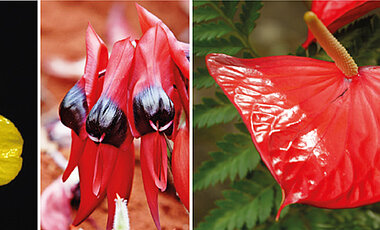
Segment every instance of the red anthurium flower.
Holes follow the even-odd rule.
[[[355,0],[350,1],[332,0],[328,1],[324,0],[313,0],[312,2],[311,11],[313,11],[327,27],[331,33],[333,33],[342,27],[346,25],[369,12],[375,9],[380,7],[380,1],[375,0],[353,1]],[[315,40],[315,38],[309,29],[308,34],[306,41],[301,45],[305,48],[307,48],[311,42]]]
[[[380,67],[376,66],[357,67],[347,52],[328,31],[313,13],[309,12],[304,15],[308,25],[321,45],[335,62],[334,63],[302,57],[288,56],[279,56],[259,58],[249,60],[236,58],[221,54],[210,54],[207,58],[208,70],[240,113],[264,162],[283,190],[283,202],[280,210],[288,204],[301,203],[327,208],[346,208],[355,207],[380,201],[380,180],[378,176],[380,171],[380,112]]]
[[[189,209],[189,130],[187,124],[185,126],[181,127],[175,139],[174,144],[174,148],[172,154],[172,169],[174,184],[177,192],[182,202],[185,206],[188,211]]]

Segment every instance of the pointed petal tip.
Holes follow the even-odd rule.
[[[281,188],[282,194],[282,199],[280,207],[278,210],[275,220],[277,221],[275,222],[278,222],[281,215],[281,211],[287,206],[294,203],[297,203],[297,201],[293,200],[290,199],[290,196],[286,196],[285,192],[283,188]]]
[[[62,176],[62,182],[65,182],[68,178],[70,175],[72,171],[73,170],[69,171],[67,169],[67,167]]]
[[[141,5],[136,2],[135,1],[135,5],[138,11],[139,10],[142,9],[140,8],[144,9]]]

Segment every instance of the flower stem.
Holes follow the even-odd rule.
[[[353,59],[347,51],[339,42],[330,32],[322,22],[321,22],[314,12],[309,11],[304,14],[304,19],[308,27],[315,37],[318,42],[321,46],[326,52],[335,62],[336,66],[345,74],[347,78],[351,78],[358,74],[358,67]]]

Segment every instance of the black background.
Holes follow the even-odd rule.
[[[37,229],[37,179],[38,175],[37,168],[37,158],[38,154],[37,143],[38,139],[37,130],[38,123],[37,122],[37,81],[38,77],[37,70],[37,2],[0,2],[0,36],[1,40],[0,45],[1,62],[0,81],[0,114],[11,120],[19,130],[24,140],[24,146],[22,155],[23,163],[22,169],[16,179],[7,185],[0,186],[0,229]]]

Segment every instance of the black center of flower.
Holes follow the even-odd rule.
[[[136,95],[133,100],[133,108],[134,120],[136,128],[141,135],[151,132],[159,131],[164,133],[169,136],[173,133],[173,121],[175,113],[174,106],[172,101],[161,87],[149,87]]]
[[[123,143],[126,137],[127,127],[128,129],[126,116],[116,103],[109,98],[101,97],[94,106],[91,110],[87,118],[86,123],[86,130],[90,138],[94,141],[112,145],[118,148]]]
[[[70,128],[78,135],[79,135],[81,127],[83,126],[86,118],[87,110],[88,112],[88,107],[85,94],[84,89],[76,84],[68,92],[65,96],[60,105],[59,110],[59,115],[62,123],[66,126]]]

